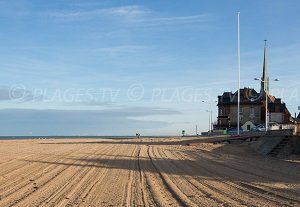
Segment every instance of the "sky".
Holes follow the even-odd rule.
[[[270,93],[283,100],[292,114],[297,113],[300,105],[300,39],[300,0],[247,0],[243,1],[231,0],[227,1],[181,0],[97,0],[53,0],[49,1],[29,0],[0,0],[0,64],[1,72],[0,95],[0,135],[134,135],[138,132],[142,135],[179,135],[183,129],[188,134],[195,134],[196,124],[199,132],[209,130],[208,110],[213,110],[213,122],[217,116],[216,99],[225,91],[235,92],[237,88],[237,12],[240,12],[241,58],[241,86],[254,88],[259,91],[261,84],[253,79],[262,75],[263,54],[264,40],[267,39],[267,61],[270,79],[279,78],[279,82],[270,83]]]

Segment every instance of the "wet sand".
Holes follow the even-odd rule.
[[[143,139],[121,140],[104,139],[26,140],[18,140],[0,141],[0,206],[93,206],[164,206],[300,206],[300,164],[261,156],[254,153],[244,144],[235,144],[229,145],[204,143],[191,146],[171,145],[169,143],[178,140],[174,139]]]

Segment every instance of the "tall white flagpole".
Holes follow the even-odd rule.
[[[237,133],[239,136],[240,132],[240,12],[237,13],[238,21],[238,93],[237,114]]]

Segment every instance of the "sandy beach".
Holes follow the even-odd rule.
[[[245,144],[232,144],[228,145],[207,143],[190,146],[169,144],[179,138],[169,139],[148,139],[135,140],[121,139],[116,140],[108,139],[76,139],[14,140],[0,141],[0,207],[19,206],[127,206],[266,206],[300,206],[300,164],[261,156],[256,154]]]

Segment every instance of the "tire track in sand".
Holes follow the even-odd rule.
[[[48,182],[47,185],[44,185],[38,189],[38,194],[33,194],[30,198],[29,196],[24,200],[22,205],[39,206],[56,206],[59,201],[64,200],[68,198],[67,192],[71,191],[73,187],[78,185],[83,179],[83,182],[88,174],[89,174],[90,166],[88,166],[81,170],[85,162],[82,160],[93,158],[95,152],[99,150],[95,147],[91,147],[87,146],[89,152],[93,152],[88,154],[88,155],[84,157],[79,157],[82,159],[70,159],[74,162],[71,162],[66,163],[68,167],[58,176]],[[107,147],[102,150],[109,150],[109,147]],[[34,204],[29,202],[35,200]],[[65,163],[64,161],[60,163]]]
[[[282,205],[291,206],[291,202],[295,202],[295,200],[290,198],[278,199],[278,194],[273,194],[272,192],[266,191],[262,194],[260,190],[256,191],[247,188],[240,183],[238,182],[229,181],[225,181],[225,180],[221,178],[225,176],[224,175],[219,173],[222,172],[226,174],[226,177],[232,179],[230,180],[236,179],[236,177],[232,177],[232,173],[225,173],[227,172],[231,172],[225,169],[221,170],[219,166],[230,168],[230,167],[221,163],[215,161],[211,159],[205,158],[198,154],[195,156],[200,156],[201,164],[202,165],[189,161],[189,158],[183,158],[187,160],[187,163],[195,168],[197,168],[208,175],[209,176],[214,175],[214,179],[221,183],[222,183],[228,186],[228,188],[224,187],[224,191],[226,194],[226,189],[230,188],[231,186],[231,189],[236,189],[244,193],[244,195],[251,195],[247,197],[253,198],[251,199],[252,202],[254,198],[256,198],[254,202],[260,202],[259,206],[263,205],[266,206],[269,202],[269,206],[276,205],[280,206]],[[259,197],[263,199],[264,200],[258,200],[257,197]],[[234,170],[238,172],[238,173],[242,173],[236,169]],[[212,170],[209,168],[211,167],[215,168]],[[251,202],[248,204],[253,205],[253,203]],[[281,198],[283,197],[285,196],[281,196]],[[241,172],[244,173],[246,172]],[[265,202],[267,201],[268,203]]]
[[[188,164],[190,160],[186,157],[178,156],[178,154],[173,154],[167,150],[168,154],[163,150],[161,150],[162,155],[160,156],[167,158],[184,161],[185,165],[179,165],[174,162],[170,162],[177,168],[177,172],[181,174],[181,178],[182,178],[191,186],[195,187],[196,191],[192,191],[197,195],[192,198],[199,196],[199,192],[205,194],[207,199],[213,201],[219,205],[224,206],[242,206],[247,204],[244,199],[238,198],[240,197],[236,195],[240,193],[236,191],[237,189],[228,188],[228,186],[224,186],[217,184],[215,188],[214,182],[206,180],[208,179],[198,178],[196,180],[196,176],[191,176],[189,172],[194,172],[196,171],[201,173],[202,169],[199,169],[194,166],[189,166]],[[212,172],[211,174],[207,175],[209,177],[213,176]],[[204,201],[198,200],[198,203],[202,203]],[[251,206],[255,206],[253,203]],[[229,190],[230,189],[230,193]]]
[[[37,188],[41,188],[63,173],[64,171],[70,167],[70,166],[55,164],[55,162],[50,162],[51,169],[45,173],[44,172],[40,172],[39,174],[32,176],[32,180],[30,182],[22,183],[22,185],[15,188],[7,194],[5,195],[4,199],[1,200],[0,204],[6,207],[15,205],[34,193],[39,189]],[[65,160],[65,156],[59,161],[61,162]],[[44,163],[48,168],[49,163],[45,162]],[[44,161],[37,161],[41,164]],[[73,153],[73,151],[66,154],[70,154],[69,155]],[[14,199],[10,199],[10,197],[14,197]],[[78,151],[75,152],[78,153]]]
[[[131,156],[132,163],[130,167],[130,172],[128,178],[129,181],[127,186],[126,199],[124,204],[123,202],[123,206],[131,207],[134,206],[146,206],[144,195],[143,182],[142,172],[140,166],[140,151],[141,149],[139,145],[135,145],[133,152]],[[139,177],[139,179],[136,178]]]
[[[115,206],[119,206],[126,202],[127,197],[126,192],[128,186],[126,185],[128,180],[124,179],[123,180],[123,176],[128,177],[130,172],[127,166],[123,166],[125,162],[120,160],[123,156],[124,153],[124,157],[128,157],[128,151],[130,154],[134,153],[135,147],[132,145],[109,145],[113,147],[111,151],[104,156],[110,158],[105,160],[103,163],[104,167],[97,170],[98,177],[96,177],[94,182],[91,182],[89,186],[85,189],[82,195],[82,199],[84,197],[85,205],[98,206],[107,206],[111,205]],[[118,162],[124,162],[122,164]],[[127,159],[125,163],[126,165]]]
[[[176,201],[178,206],[188,207],[189,206],[195,206],[195,204],[191,202],[185,194],[179,190],[177,186],[171,181],[167,175],[162,173],[163,172],[163,168],[161,168],[156,164],[155,163],[155,157],[153,153],[153,146],[148,146],[147,149],[147,154],[149,158],[152,165],[156,172],[159,176],[163,184],[163,185],[166,189]],[[150,149],[151,147],[151,151]]]

